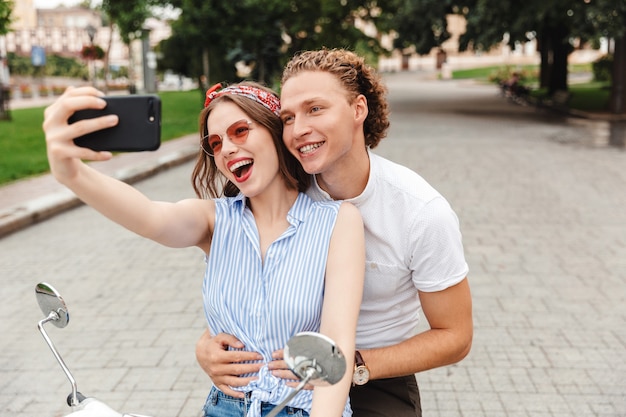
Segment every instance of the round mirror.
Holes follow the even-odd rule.
[[[62,328],[66,327],[69,321],[69,312],[63,299],[56,290],[49,284],[43,282],[38,284],[35,289],[36,294],[36,298],[40,308],[44,315],[48,317],[51,313],[55,313],[56,317],[51,320],[56,327]]]
[[[331,385],[340,381],[345,374],[346,368],[346,361],[344,356],[340,349],[333,340],[321,334],[312,332],[303,332],[296,335],[290,339],[284,349],[284,359],[292,371],[301,379],[309,378],[308,383],[319,386],[324,385]]]

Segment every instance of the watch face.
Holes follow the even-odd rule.
[[[363,385],[368,382],[369,378],[369,373],[368,369],[364,366],[360,366],[355,369],[353,376],[353,383],[356,385]]]

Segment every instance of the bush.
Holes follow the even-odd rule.
[[[510,66],[504,66],[498,68],[494,71],[488,76],[488,80],[496,84],[501,84],[501,83],[510,79],[513,73],[519,74],[519,80],[520,84],[525,85],[537,80],[538,76],[538,71],[536,70],[524,68],[519,69],[517,68],[513,68]]]
[[[28,98],[32,97],[33,91],[32,93],[32,89],[30,85],[25,83],[23,83],[19,85],[20,94],[22,98]]]
[[[67,87],[57,85],[53,85],[51,89],[54,96],[58,96],[62,95],[66,88]]]
[[[42,68],[37,67],[33,67],[29,56],[20,55],[10,52],[7,55],[10,72],[14,75],[25,76],[45,75],[48,76],[61,76],[75,78],[87,78],[88,70],[86,64],[73,57],[64,57],[60,55],[54,54],[47,56],[46,64],[43,68],[44,74],[35,73]]]
[[[51,76],[59,76],[75,78],[86,78],[88,74],[88,69],[85,63],[73,57],[65,57],[55,54],[48,57],[46,65],[46,75]]]
[[[32,66],[31,62],[29,57],[25,56],[21,56],[16,54],[10,51],[7,55],[7,59],[9,70],[12,75],[18,75],[29,76],[34,74],[35,67]]]
[[[104,58],[105,54],[103,49],[97,45],[84,45],[81,51],[81,58],[88,60],[100,60]]]
[[[610,82],[612,78],[613,55],[607,54],[592,63],[592,69],[594,77],[594,81],[606,82]]]

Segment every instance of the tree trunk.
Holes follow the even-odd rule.
[[[550,74],[548,89],[548,94],[551,95],[555,92],[560,90],[564,91],[568,91],[568,84],[567,80],[568,76],[568,57],[571,48],[568,42],[569,30],[563,25],[558,25],[550,30],[552,41],[552,68]]]
[[[202,66],[203,74],[206,78],[206,83],[210,83],[210,67],[209,56],[209,52],[208,48],[204,48],[202,54]]]
[[[210,83],[210,77],[209,79],[210,71],[210,67],[209,48],[202,48],[202,59],[201,63],[202,69],[202,74],[198,77],[199,81],[200,93],[202,96],[202,102],[204,105],[205,95],[206,91],[209,89]]]
[[[626,36],[623,36],[615,39],[613,59],[612,78],[611,92],[609,108],[612,113],[619,114],[626,113]]]
[[[135,60],[132,43],[134,42],[132,38],[128,40],[127,49],[128,47],[129,66],[128,70],[129,86],[128,86],[130,94],[137,94],[137,86],[135,83],[135,78],[136,74],[135,67]]]
[[[568,49],[569,49],[568,45],[562,44],[557,44],[553,52],[554,56],[554,60],[550,77],[548,89],[548,94],[551,95],[557,91],[568,91]]]
[[[550,97],[556,91],[568,89],[567,77],[568,75],[568,58],[571,48],[568,42],[569,30],[565,25],[558,24],[551,26],[547,26],[543,28],[540,38],[541,70],[540,75],[540,87],[547,88]]]
[[[114,26],[112,22],[109,25],[109,34],[110,34],[106,50],[104,61],[103,75],[104,79],[104,93],[107,94],[108,92],[108,79],[110,68],[110,53],[112,45],[113,35]]]
[[[546,31],[543,31],[542,35],[538,38],[540,57],[540,59],[539,88],[547,88],[549,84],[551,65],[551,52],[550,41],[546,35]]]
[[[9,85],[6,85],[0,82],[0,120],[11,120],[11,116],[9,108],[10,98],[10,89]]]
[[[269,85],[268,80],[266,80],[267,73],[266,71],[266,67],[264,59],[260,59],[257,61],[258,69],[258,79],[263,83],[266,85]]]

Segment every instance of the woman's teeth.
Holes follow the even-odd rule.
[[[238,162],[230,166],[230,171],[233,172],[242,167],[248,165],[252,163],[252,161],[251,159],[247,159],[247,160],[238,161]]]

